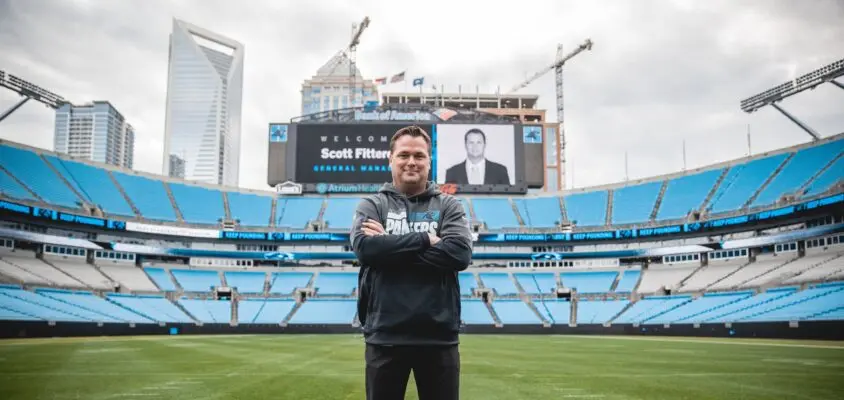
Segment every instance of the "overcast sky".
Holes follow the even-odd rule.
[[[406,70],[409,78],[424,76],[427,84],[444,85],[447,92],[479,86],[481,91],[506,90],[554,60],[557,42],[568,52],[589,37],[595,46],[565,65],[565,115],[568,146],[568,184],[580,187],[616,182],[625,179],[624,152],[629,154],[629,178],[635,179],[682,169],[682,142],[686,141],[688,169],[748,155],[746,131],[750,127],[753,154],[809,141],[810,137],[770,107],[748,116],[738,108],[742,99],[844,57],[844,0],[591,1],[529,0],[494,3],[465,0],[389,1],[307,0],[302,1],[142,0],[92,1],[0,0],[0,68],[49,89],[76,103],[109,99],[136,129],[135,169],[161,173],[169,36],[175,17],[241,41],[245,46],[245,63],[240,186],[267,190],[267,122],[288,120],[301,112],[300,84],[348,42],[352,24],[369,15],[372,21],[360,44],[356,60],[368,80]],[[844,132],[844,91],[828,84],[784,101],[783,106],[826,136]],[[54,113],[33,101],[0,124],[0,138],[52,150]],[[555,120],[555,92],[553,72],[519,92],[540,95],[539,105]],[[19,97],[7,90],[0,90],[0,110],[11,106]],[[405,91],[405,84],[384,85],[380,92]]]

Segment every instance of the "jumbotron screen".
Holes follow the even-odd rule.
[[[420,127],[430,134],[433,141],[431,170],[428,178],[441,185],[451,184],[461,192],[506,193],[525,192],[528,186],[542,185],[542,148],[540,127],[507,123],[489,124],[449,123],[430,124],[418,123]],[[270,185],[280,183],[285,179],[310,187],[333,185],[379,185],[392,180],[389,162],[389,146],[392,135],[408,123],[375,122],[371,123],[302,123],[289,125],[283,149],[274,152],[272,140],[270,150]],[[526,169],[539,171],[539,178],[525,179]],[[285,159],[282,163],[275,159],[283,155]],[[273,168],[285,170],[273,173]],[[526,148],[531,155],[526,156]]]
[[[389,169],[389,142],[397,127],[392,124],[368,124],[364,125],[336,124],[298,125],[296,152],[296,181],[300,183],[383,183],[391,180],[391,173]],[[432,125],[419,125],[429,133]]]

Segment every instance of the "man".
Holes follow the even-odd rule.
[[[468,267],[472,253],[472,240],[468,221],[461,203],[456,198],[440,192],[435,183],[427,181],[431,164],[431,139],[425,131],[415,125],[398,130],[391,139],[389,158],[393,183],[386,183],[377,194],[363,199],[358,205],[351,235],[352,247],[360,263],[358,313],[365,339],[366,391],[368,400],[387,400],[404,399],[411,369],[414,374],[420,400],[443,400],[458,399],[460,363],[458,335],[461,309],[458,273]]]
[[[467,156],[466,160],[447,169],[445,182],[450,183],[475,185],[488,184],[500,184],[507,185],[511,184],[507,168],[501,164],[487,160],[485,156],[486,137],[484,132],[476,127],[466,132],[464,139]]]

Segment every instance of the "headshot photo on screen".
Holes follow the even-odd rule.
[[[437,184],[449,183],[467,185],[515,185],[515,152],[514,125],[483,125],[445,124],[437,126]]]

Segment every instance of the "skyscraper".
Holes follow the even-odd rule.
[[[56,152],[107,164],[128,168],[133,168],[134,138],[134,129],[114,107],[108,101],[94,101],[93,103],[81,105],[74,105],[66,103],[56,110],[55,119],[54,142],[54,148]]]
[[[302,115],[356,106],[362,106],[368,101],[378,101],[377,86],[370,80],[364,80],[359,70],[355,67],[356,83],[356,104],[352,105],[349,96],[350,59],[344,54],[339,52],[317,71],[317,74],[310,79],[304,81],[301,92],[302,96]]]
[[[238,187],[241,132],[241,116],[244,46],[236,41],[183,21],[174,19],[170,39],[163,170],[164,175],[174,176],[171,170],[171,155],[181,159],[184,179]]]

